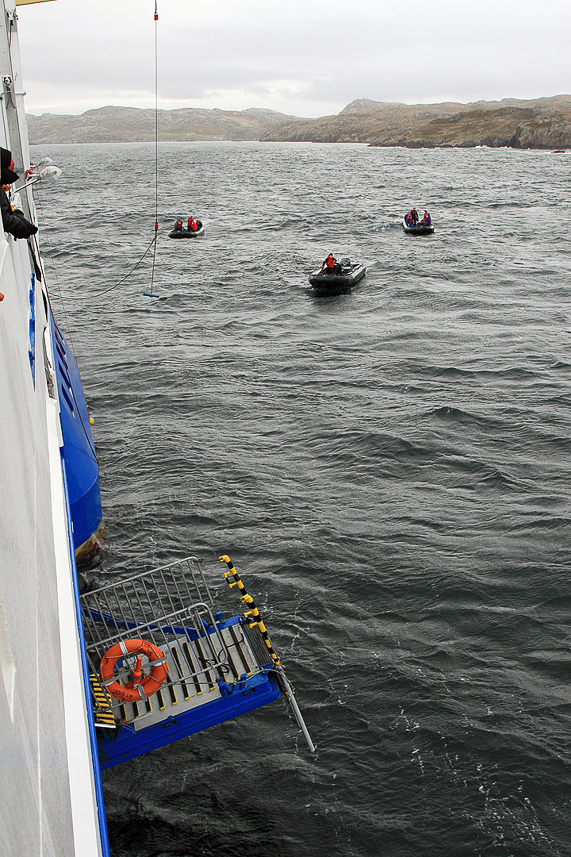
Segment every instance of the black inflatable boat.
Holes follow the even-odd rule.
[[[366,270],[364,265],[360,263],[353,264],[348,260],[343,259],[331,272],[327,269],[319,269],[313,272],[309,278],[309,282],[313,286],[315,290],[326,291],[336,291],[349,289],[355,285],[365,276]]]
[[[405,232],[409,234],[416,235],[423,235],[430,234],[434,233],[434,228],[432,225],[428,225],[421,222],[419,222],[415,225],[409,227],[406,223],[405,218],[403,218],[402,225]]]
[[[188,238],[192,238],[197,237],[203,234],[205,230],[203,225],[201,221],[197,220],[196,222],[199,227],[198,229],[194,231],[183,228],[178,229],[174,228],[169,234],[169,238],[178,239]]]

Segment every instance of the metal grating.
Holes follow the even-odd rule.
[[[218,679],[232,682],[241,674],[258,671],[259,667],[254,653],[239,626],[223,627],[220,614],[213,615],[212,595],[198,560],[194,556],[164,567],[113,582],[81,596],[86,649],[90,672],[97,673],[102,659],[109,649],[124,640],[139,638],[152,642],[167,658],[167,679],[156,696],[131,704],[113,700],[113,709],[116,719],[131,722],[143,716],[146,721],[165,718],[174,705],[177,709],[193,707],[220,695]],[[115,677],[128,680],[137,658],[126,656],[118,661]],[[144,657],[143,670],[149,661]]]

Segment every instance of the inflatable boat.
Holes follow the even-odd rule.
[[[402,223],[403,228],[406,233],[416,235],[423,235],[430,234],[434,233],[434,227],[420,222],[413,226],[408,226],[406,223],[405,218],[403,218]]]
[[[364,265],[360,263],[353,264],[347,259],[343,259],[332,272],[321,268],[313,272],[309,278],[309,282],[313,286],[315,290],[326,291],[332,291],[345,290],[354,286],[365,276],[366,270]]]
[[[201,221],[197,220],[196,222],[199,227],[198,229],[194,231],[184,228],[178,229],[174,228],[169,234],[169,237],[174,239],[191,238],[197,237],[204,234],[205,229]]]

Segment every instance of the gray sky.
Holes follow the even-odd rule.
[[[258,106],[300,116],[315,117],[337,113],[354,98],[413,103],[427,102],[493,100],[505,97],[533,98],[571,92],[571,4],[570,0],[422,0],[283,0],[158,0],[159,108],[199,107],[241,110]],[[60,0],[17,8],[28,112],[78,113],[104,105],[154,107],[154,0]]]

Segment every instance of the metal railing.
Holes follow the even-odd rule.
[[[179,684],[205,674],[223,676],[227,673],[228,651],[217,625],[220,615],[212,615],[213,601],[210,589],[197,559],[190,557],[166,566],[113,582],[82,594],[81,599],[86,649],[90,671],[97,674],[102,659],[111,647],[128,639],[139,638],[149,641],[164,652],[173,655],[177,675],[169,674],[166,684]],[[190,656],[191,647],[195,657]]]
[[[178,691],[190,706],[193,699],[215,690],[230,672],[233,682],[258,672],[270,670],[276,674],[311,753],[315,749],[291,687],[257,608],[228,556],[224,555],[218,559],[228,567],[224,575],[230,588],[238,587],[241,602],[249,607],[244,616],[245,628],[223,623],[220,611],[213,615],[213,597],[198,559],[191,557],[154,570],[118,580],[83,594],[81,599],[87,656],[91,673],[99,673],[101,661],[109,650],[125,640],[141,638],[152,643],[161,651],[168,666],[167,678],[156,696],[170,696],[173,705],[179,704]],[[148,698],[132,703],[133,712],[127,717],[125,703],[113,700],[113,710],[122,709],[121,719],[131,720],[142,715],[144,720],[153,715]],[[120,678],[129,680],[138,656],[118,655]],[[232,657],[237,657],[242,666],[238,668]],[[259,637],[258,641],[249,639],[255,632]],[[227,634],[228,646],[223,637]]]

